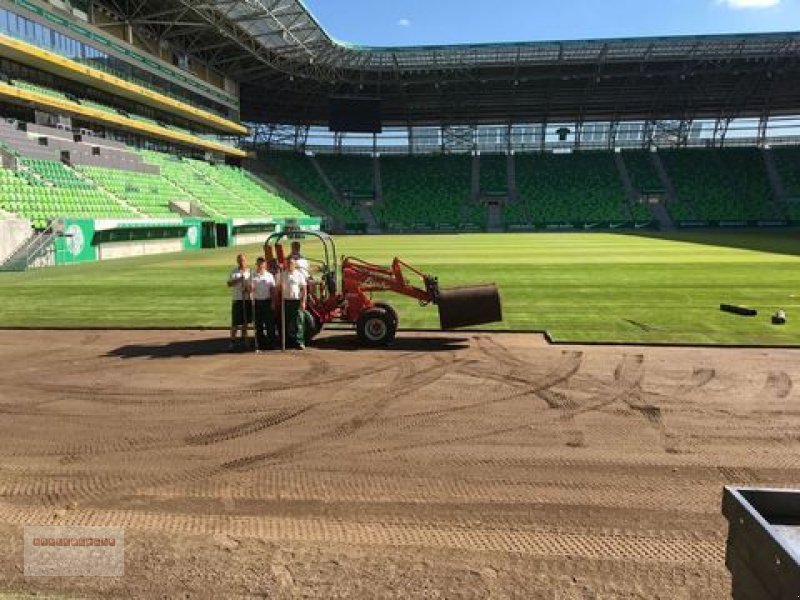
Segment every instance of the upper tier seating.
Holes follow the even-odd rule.
[[[564,154],[519,154],[515,155],[517,184],[520,200],[526,204],[529,216],[535,223],[552,223],[598,221],[626,221],[630,219],[624,187],[611,153],[592,153]]]
[[[19,124],[0,120],[0,148],[19,162],[19,170],[0,168],[0,209],[31,219],[37,229],[45,228],[51,219],[67,217],[122,218],[154,218],[175,217],[183,213],[177,208],[172,210],[171,203],[178,203],[178,207],[187,208],[193,203],[214,218],[290,218],[307,216],[291,200],[262,186],[241,169],[224,165],[215,166],[203,161],[177,158],[170,154],[135,150],[117,142],[94,136],[83,136],[83,141],[75,142],[70,131],[31,124]],[[69,166],[58,159],[63,150],[69,151],[71,161],[79,163]],[[143,162],[143,154],[149,162]]]
[[[12,82],[12,85],[21,89],[49,96],[78,106],[82,106],[94,109],[117,116],[124,120],[126,116],[132,121],[136,121],[175,131],[179,131],[187,133],[198,139],[202,138],[216,142],[220,141],[218,136],[210,134],[199,134],[187,132],[177,127],[171,127],[167,125],[149,117],[127,111],[123,111],[96,101],[64,93],[44,85],[32,83],[24,80],[17,79]]]

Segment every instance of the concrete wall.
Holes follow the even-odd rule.
[[[183,249],[183,238],[159,240],[147,240],[124,242],[117,242],[102,244],[98,247],[99,260],[107,260],[137,256],[175,252],[181,252]]]
[[[15,252],[33,233],[30,221],[24,219],[12,218],[9,218],[0,220],[0,265]]]

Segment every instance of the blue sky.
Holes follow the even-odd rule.
[[[800,30],[800,0],[304,0],[323,26],[334,38],[352,43],[377,46],[547,40],[666,35]]]

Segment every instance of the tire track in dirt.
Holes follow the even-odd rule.
[[[467,528],[374,523],[307,518],[253,517],[218,515],[186,515],[176,518],[164,514],[125,510],[94,510],[90,511],[68,511],[59,520],[60,524],[70,526],[119,526],[136,529],[154,529],[162,532],[203,535],[224,531],[230,535],[282,542],[293,542],[373,546],[439,548],[545,557],[576,557],[622,561],[634,564],[692,564],[721,569],[724,564],[724,547],[715,536],[711,539],[691,532],[676,535],[673,530],[645,531],[634,529],[621,529],[605,532],[586,527],[573,530],[545,528],[531,531],[502,531],[478,527]],[[22,525],[47,522],[53,517],[45,511],[22,511],[2,506],[0,516],[5,522]]]
[[[793,382],[790,376],[785,371],[770,371],[767,376],[764,386],[764,392],[777,399],[784,399],[789,396],[793,388]]]
[[[238,387],[232,390],[230,385],[218,388],[214,387],[192,388],[187,387],[150,389],[146,388],[120,388],[118,381],[115,385],[93,386],[32,382],[24,384],[38,391],[59,394],[105,404],[109,403],[120,404],[156,404],[160,406],[164,404],[164,396],[169,395],[170,405],[185,404],[216,404],[223,400],[237,400],[246,395],[257,396],[312,387],[319,387],[351,381],[363,375],[362,371],[357,369],[344,372],[332,368],[326,360],[316,355],[315,350],[311,349],[303,353],[291,356],[293,361],[304,360],[310,363],[309,367],[290,381],[271,381],[263,385]],[[375,374],[394,369],[397,364],[397,358],[371,367],[370,371]],[[407,352],[396,358],[413,357],[415,353]],[[326,376],[320,377],[319,372]]]
[[[694,367],[692,375],[688,378],[689,381],[681,384],[676,387],[675,393],[679,396],[685,396],[706,386],[717,378],[717,370],[713,368],[702,368]]]
[[[466,411],[523,397],[533,394],[541,398],[541,392],[568,381],[579,371],[582,361],[582,353],[566,351],[562,353],[561,360],[550,372],[540,379],[529,376],[515,378],[517,384],[522,378],[530,388],[496,399],[491,399],[463,406],[393,418],[392,422],[403,422],[402,428],[427,425],[431,418],[442,418],[457,412]],[[625,358],[615,369],[614,380],[615,384],[610,395],[604,393],[596,399],[592,406],[577,407],[574,402],[570,403],[574,408],[549,419],[543,418],[554,423],[573,420],[580,413],[598,409],[630,396],[641,389],[643,355]],[[386,453],[444,446],[451,444],[475,441],[489,437],[527,430],[534,425],[542,425],[542,417],[535,421],[518,424],[505,428],[487,430],[454,437],[426,442],[398,445],[370,450],[365,454]],[[530,365],[501,350],[493,343],[494,347],[487,351],[487,355],[497,360],[504,356],[510,362],[515,362],[515,371]],[[485,377],[497,381],[508,382],[508,376],[504,373],[485,374]],[[560,402],[555,407],[548,401],[548,407],[564,409],[564,404]],[[580,438],[579,443],[583,445],[582,433],[575,435]],[[487,346],[480,349],[486,351]],[[468,374],[475,374],[471,370]]]
[[[583,353],[579,351],[563,351],[562,356],[568,357],[571,361],[572,366],[564,374],[562,379],[553,381],[547,386],[536,385],[536,380],[529,375],[531,364],[518,358],[506,348],[489,336],[481,336],[476,339],[479,348],[487,358],[500,366],[501,375],[506,378],[535,387],[534,394],[547,403],[551,409],[566,409],[574,407],[574,403],[563,393],[549,389],[568,380],[578,372],[582,363]]]
[[[395,429],[405,429],[413,427],[418,427],[430,424],[434,421],[455,414],[473,411],[535,394],[568,380],[580,369],[580,358],[572,353],[564,353],[559,361],[553,368],[538,379],[528,376],[524,379],[524,383],[519,379],[511,381],[497,370],[491,371],[478,368],[480,361],[471,360],[455,366],[454,372],[474,378],[489,379],[495,381],[513,385],[517,390],[471,403],[453,407],[442,408],[385,418],[380,421],[379,426]]]
[[[229,427],[217,429],[202,433],[189,436],[184,439],[185,444],[191,446],[207,446],[255,434],[269,428],[286,422],[310,410],[315,405],[311,404],[292,410],[281,410],[265,416]]]
[[[379,417],[393,401],[413,393],[439,380],[447,374],[455,361],[436,356],[434,365],[430,367],[420,368],[414,364],[419,361],[411,360],[401,361],[395,365],[397,372],[381,393],[374,390],[365,390],[353,396],[347,404],[357,413],[348,415],[344,421],[334,425],[323,433],[300,442],[290,444],[277,450],[255,455],[244,456],[222,464],[220,469],[240,471],[250,469],[262,464],[296,457],[307,452],[319,450],[320,445],[336,441],[353,435],[360,430],[376,421]],[[368,402],[368,406],[363,406],[364,401]]]
[[[80,479],[60,494],[50,494],[44,499],[47,505],[57,505],[72,502],[98,502],[105,499],[133,494],[142,489],[156,488],[176,483],[190,483],[212,478],[231,471],[245,471],[271,462],[284,462],[306,453],[316,451],[325,444],[354,434],[368,424],[382,412],[391,401],[411,393],[439,379],[447,373],[450,363],[440,358],[436,359],[436,365],[422,368],[412,366],[416,361],[412,359],[394,363],[397,373],[383,395],[365,389],[359,398],[369,398],[373,405],[365,416],[361,413],[350,417],[344,422],[329,426],[324,433],[299,442],[289,444],[275,450],[254,455],[249,455],[226,461],[219,465],[188,470],[170,474],[148,474],[120,479],[92,475],[85,479]],[[293,411],[288,409],[234,426],[178,438],[181,442],[190,446],[203,446],[237,439],[250,435],[300,416],[319,404],[304,406]],[[157,458],[150,454],[143,458],[150,464]],[[163,449],[173,453],[174,445]]]

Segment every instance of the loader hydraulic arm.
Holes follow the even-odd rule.
[[[348,257],[343,260],[342,268],[344,292],[349,300],[353,300],[356,295],[368,301],[366,294],[378,291],[390,291],[417,299],[424,304],[438,302],[439,290],[437,277],[426,275],[395,257],[389,268],[371,264],[353,257]],[[405,276],[404,271],[409,271],[420,278],[422,284],[412,285]]]

